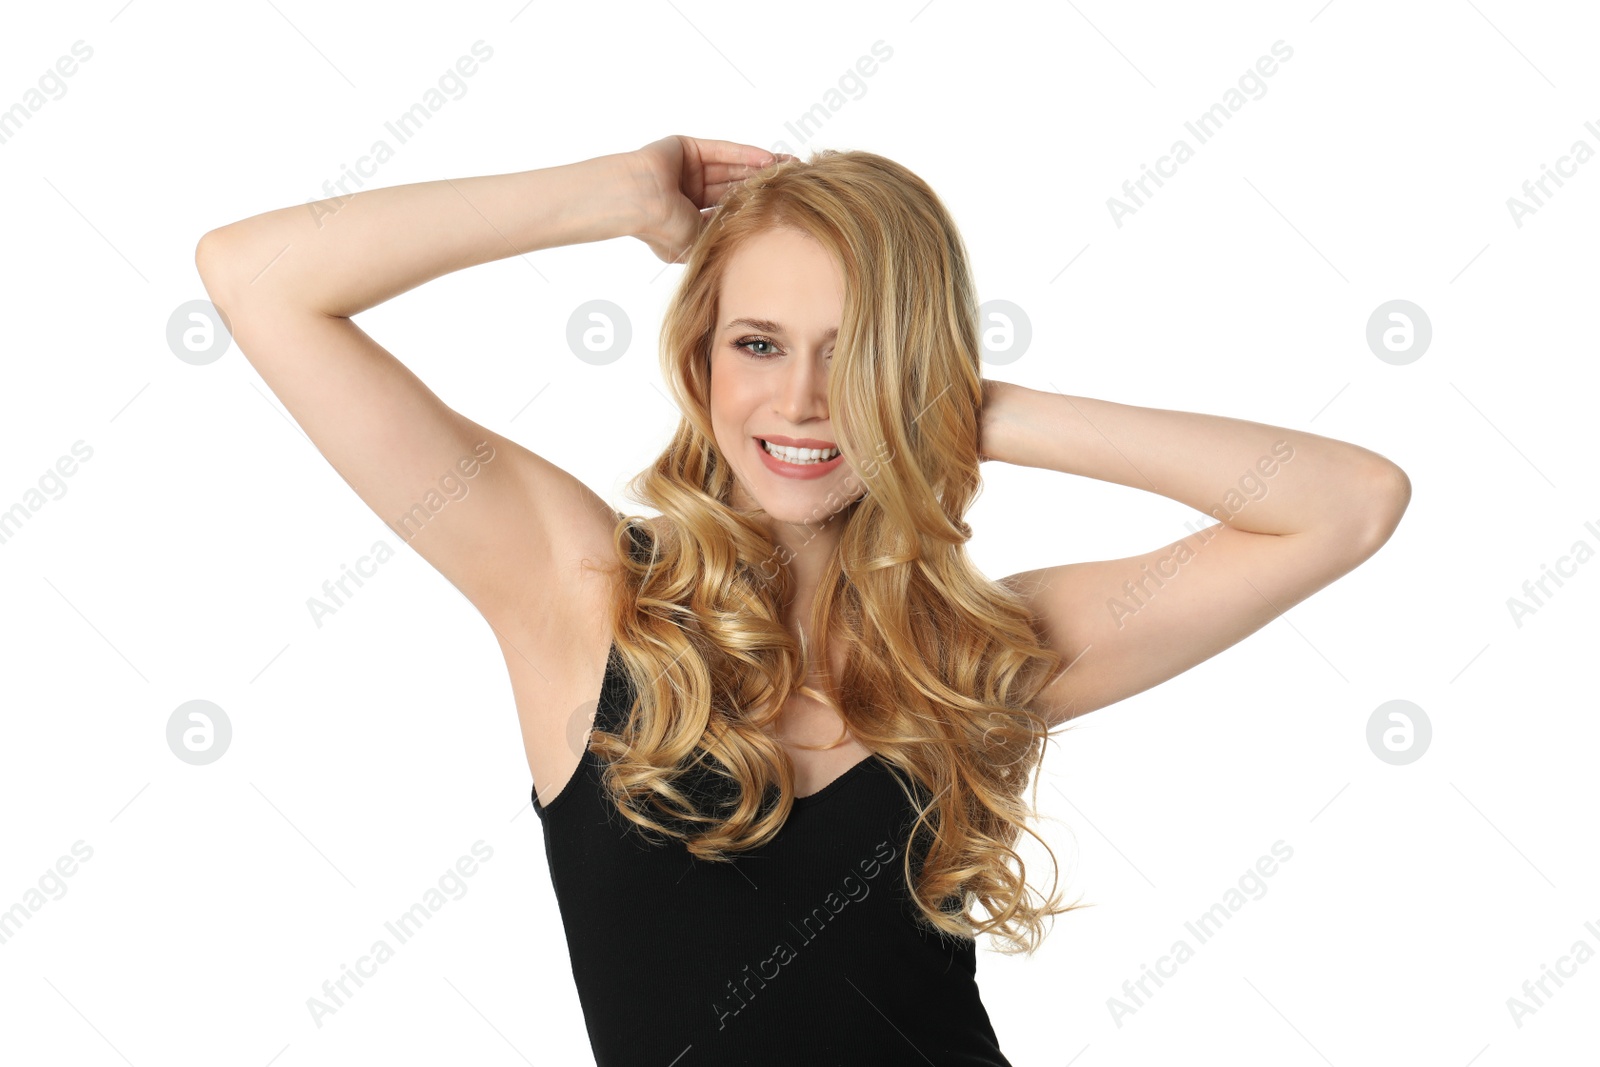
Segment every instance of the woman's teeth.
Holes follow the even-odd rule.
[[[802,464],[824,462],[839,454],[839,448],[819,449],[791,448],[786,446],[778,445],[763,440],[761,444],[768,452],[789,463]]]

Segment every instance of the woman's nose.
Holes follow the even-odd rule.
[[[827,391],[826,362],[818,357],[790,361],[782,378],[777,399],[781,414],[795,424],[827,416]]]

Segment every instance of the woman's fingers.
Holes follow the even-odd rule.
[[[750,178],[778,162],[793,161],[796,157],[781,153],[775,154],[767,153],[768,162],[760,165],[722,162],[706,163],[703,168],[702,180],[705,202],[699,206],[703,208],[718,204],[732,187]]]
[[[644,239],[662,259],[673,262],[671,256],[680,242],[690,243],[709,221],[709,212],[720,203],[734,187],[779,162],[797,160],[791,153],[776,153],[740,142],[675,135],[654,142],[637,151],[655,167],[662,186],[661,193],[678,205],[669,210],[662,204],[662,214],[670,214],[673,221],[660,224],[661,234],[646,235]],[[690,221],[681,214],[689,207],[697,209],[700,216]],[[668,193],[675,185],[676,194]]]
[[[696,150],[701,179],[705,187],[723,186],[746,179],[782,160],[795,158],[781,153],[774,153],[748,145],[724,141],[703,141],[691,138]]]
[[[740,165],[758,169],[771,163],[775,157],[772,152],[749,145],[730,141],[689,138],[697,147],[701,161],[708,169],[715,165]]]
[[[705,165],[703,177],[707,185],[723,184],[746,179],[760,172],[766,167],[741,164],[717,163]]]
[[[705,194],[704,198],[705,202],[699,206],[703,208],[713,206],[719,203],[728,192],[751,175],[743,175],[733,180],[718,182],[709,182],[704,185]]]

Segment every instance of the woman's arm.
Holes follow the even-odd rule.
[[[625,235],[636,222],[636,201],[623,156],[611,156],[548,169],[372,189],[346,198],[275,209],[208,232],[200,239],[195,261],[212,301],[226,316],[239,349],[333,468],[393,532],[460,589],[498,632],[548,672],[534,625],[573,608],[529,603],[537,589],[551,588],[559,562],[608,538],[610,510],[565,471],[446,406],[407,366],[350,320],[352,316],[445,273],[532,249]],[[578,591],[557,586],[570,602]]]
[[[661,257],[671,262],[693,241],[703,223],[698,212],[718,202],[729,187],[777,157],[757,148],[732,142],[671,136],[640,149],[537,170],[384,187],[258,214],[204,235],[197,256],[202,275],[220,282],[220,307],[246,300],[270,299],[329,316],[349,318],[439,276],[472,266],[546,248],[634,235]]]
[[[532,250],[631,235],[656,248],[694,236],[705,201],[771,158],[750,145],[672,137],[638,150],[545,169],[371,189],[352,196],[273,210],[209,231],[199,242],[195,261],[212,301],[226,316],[238,347],[335,470],[391,529],[462,591],[499,634],[549,674],[543,639],[574,641],[570,619],[586,617],[600,593],[578,588],[576,560],[609,555],[614,514],[601,498],[561,468],[451,409],[397,358],[351,321],[350,317],[443,274]],[[570,660],[552,647],[547,660]],[[472,358],[472,352],[450,352],[450,359]]]
[[[599,673],[611,590],[580,562],[610,557],[615,515],[599,496],[562,468],[449,408],[408,367],[351,321],[351,316],[443,274],[540,248],[633,235],[659,253],[680,251],[701,227],[701,210],[771,157],[753,146],[671,137],[627,154],[538,170],[374,189],[350,197],[272,211],[208,232],[199,242],[195,260],[212,301],[224,312],[240,349],[334,469],[391,530],[459,589],[494,629],[509,667],[529,684],[518,688],[518,712],[530,772],[538,784],[564,780],[565,711]],[[273,515],[283,512],[282,499],[262,497]],[[583,443],[550,438],[549,445],[581,450]],[[449,351],[447,359],[472,359],[472,351]],[[549,351],[544,359],[569,359],[565,352]]]
[[[1183,672],[1235,643],[1366,560],[1391,536],[1410,500],[1410,482],[1398,465],[1362,447],[1308,433],[1225,417],[1125,405],[986,380],[980,451],[988,459],[1075,474],[1159,493],[1213,516],[1219,524],[1143,555],[1051,567],[1010,576],[1005,581],[1033,604],[1045,639],[1072,666],[1041,694],[1043,709],[1057,722],[1113,703]]]
[[[637,202],[625,153],[542,169],[488,176],[463,177],[366,190],[350,196],[274,210],[236,222],[222,230],[244,289],[228,293],[235,298],[271,298],[331,316],[351,317],[437,277],[472,266],[536,250],[630,235],[637,226]]]

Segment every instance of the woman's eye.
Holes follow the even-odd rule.
[[[746,338],[735,343],[734,347],[742,349],[750,354],[759,358],[767,358],[777,353],[767,352],[753,350],[748,346],[757,345],[765,345],[775,350],[775,344],[768,339],[760,338]]]

